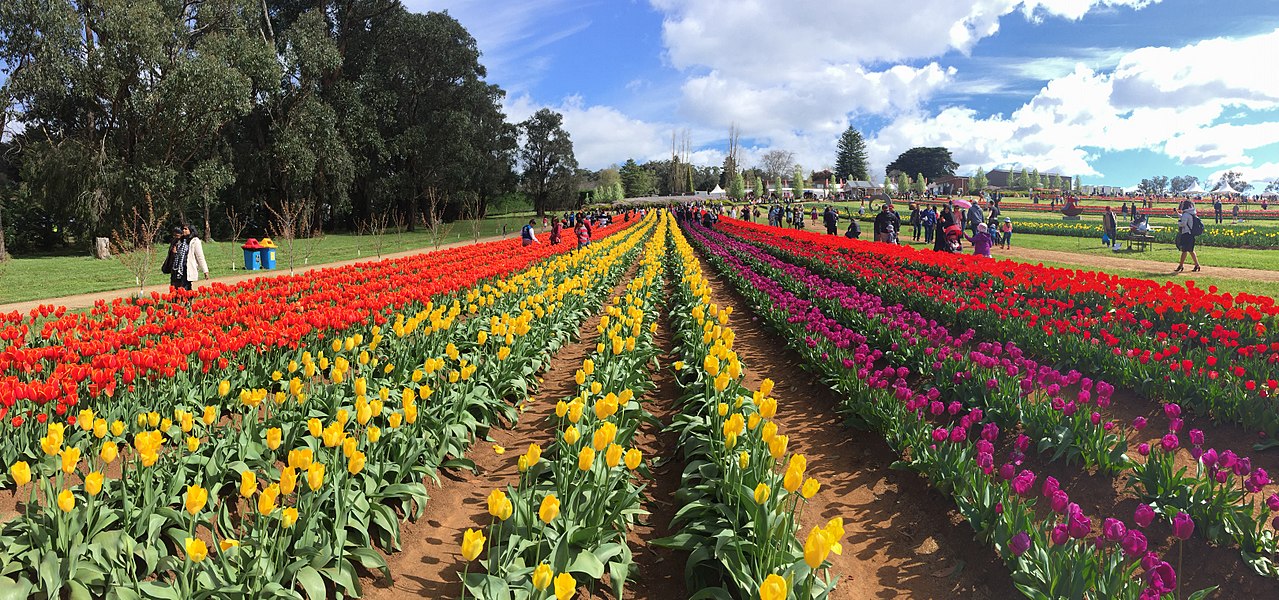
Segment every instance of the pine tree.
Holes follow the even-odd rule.
[[[796,200],[799,200],[803,198],[805,188],[803,171],[801,165],[796,165],[794,170],[792,184],[792,189],[793,195]]]
[[[753,179],[753,185],[752,189],[755,199],[762,199],[764,195],[764,187],[762,177],[757,174]]]
[[[925,193],[927,189],[927,181],[921,172],[917,177],[913,184],[914,186],[913,188],[916,193],[921,195]]]
[[[1037,168],[1032,171],[1029,183],[1029,187],[1032,189],[1039,188],[1043,187],[1041,177],[1039,172]]]
[[[856,180],[869,180],[869,174],[867,165],[868,159],[865,143],[860,133],[850,125],[847,130],[842,134],[838,143],[838,149],[834,171],[837,177]]]
[[[1023,167],[1020,174],[1017,187],[1025,189],[1030,189],[1030,180],[1029,173],[1027,169]]]
[[[898,195],[906,196],[911,189],[911,178],[905,173],[899,173],[896,184],[896,191]]]

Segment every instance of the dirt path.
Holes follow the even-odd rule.
[[[780,431],[790,436],[792,450],[806,455],[811,473],[823,486],[812,499],[804,515],[802,532],[835,516],[843,516],[847,534],[842,555],[831,555],[834,570],[841,578],[831,600],[878,598],[1019,598],[1006,568],[991,550],[975,541],[971,530],[947,498],[932,490],[921,477],[888,467],[897,458],[879,437],[846,428],[836,411],[838,397],[801,367],[802,358],[784,346],[775,333],[767,331],[746,302],[702,260],[702,269],[712,284],[714,302],[734,308],[731,324],[736,334],[735,348],[746,367],[746,385],[755,388],[766,378],[773,379],[779,407],[776,419]]]
[[[489,432],[493,442],[478,441],[467,455],[476,463],[476,472],[441,472],[441,484],[438,488],[428,481],[429,499],[424,517],[417,522],[404,524],[401,533],[402,550],[386,558],[395,581],[364,579],[366,600],[393,600],[407,598],[453,598],[459,596],[461,575],[464,565],[460,553],[461,538],[466,528],[484,529],[489,523],[485,499],[492,490],[516,484],[518,480],[517,458],[533,442],[545,447],[554,434],[553,415],[556,401],[577,392],[574,372],[594,350],[599,337],[599,312],[580,325],[578,340],[565,345],[551,359],[535,397],[530,399],[518,424],[512,428],[495,428]],[[632,265],[612,292],[623,291],[637,270]],[[494,444],[506,448],[506,453],[499,455],[494,451]]]
[[[1014,247],[1009,250],[994,249],[995,259],[1005,258],[1025,262],[1035,263],[1040,261],[1078,265],[1091,269],[1136,271],[1149,277],[1171,277],[1176,266],[1176,262],[1167,262],[1127,258],[1116,256],[1097,256],[1088,254]],[[1197,275],[1255,281],[1279,282],[1279,271],[1271,271],[1230,267],[1221,267],[1206,265],[1201,273],[1191,273],[1192,262],[1188,257],[1186,268],[1183,274],[1186,279],[1194,279]]]
[[[673,354],[675,343],[670,326],[669,313],[663,312],[655,342],[663,352],[659,357],[660,369],[651,375],[656,387],[649,395],[645,407],[662,425],[645,423],[636,435],[635,443],[642,451],[652,470],[652,480],[646,490],[642,508],[650,514],[628,534],[628,541],[634,552],[634,560],[638,571],[633,582],[628,582],[627,595],[640,600],[657,600],[687,597],[683,574],[684,556],[672,550],[650,546],[651,541],[674,534],[669,527],[678,509],[673,496],[681,484],[683,465],[678,459],[678,434],[667,429],[676,413],[675,404],[682,392],[669,367],[676,359]],[[670,299],[673,286],[668,280],[663,296]]]
[[[100,301],[110,302],[115,299],[131,297],[137,293],[132,287],[119,290],[106,291],[4,304],[0,304],[0,313],[9,313],[15,311],[25,314],[42,305],[64,306],[71,310],[90,308]],[[295,267],[293,274],[299,274],[321,269],[339,267],[368,262],[407,257],[476,243],[469,240],[442,244],[437,248],[422,248],[399,252],[383,254],[380,258],[374,257],[365,257],[335,262],[313,264]],[[239,271],[231,275],[219,276],[198,281],[193,284],[193,289],[199,289],[218,283],[233,285],[258,278],[271,278],[290,274],[286,267],[268,271]],[[152,292],[167,293],[170,285],[166,284],[146,286],[143,291],[148,297]],[[480,242],[495,241],[508,236],[489,236],[480,238]]]

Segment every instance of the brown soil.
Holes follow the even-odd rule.
[[[767,377],[775,382],[773,395],[778,401],[778,430],[790,436],[792,450],[806,455],[811,472],[823,485],[810,501],[802,520],[801,534],[835,516],[843,516],[847,535],[841,555],[831,555],[832,571],[841,577],[831,599],[898,598],[1019,598],[1008,571],[992,550],[977,542],[949,499],[932,490],[921,477],[889,467],[897,457],[879,437],[847,429],[837,411],[838,396],[801,368],[802,358],[784,346],[755,316],[749,305],[703,261],[702,267],[712,286],[716,303],[733,308],[734,345],[746,368],[745,384],[755,388]]]
[[[403,523],[401,531],[402,550],[387,557],[394,581],[362,577],[367,600],[389,600],[407,598],[455,598],[461,595],[461,577],[465,564],[460,554],[461,537],[467,528],[485,529],[490,519],[486,507],[486,498],[490,491],[518,483],[517,458],[532,443],[546,445],[554,429],[552,418],[556,401],[576,393],[575,372],[594,350],[599,336],[597,329],[601,316],[597,313],[580,325],[578,341],[567,344],[556,353],[545,370],[538,392],[526,402],[526,411],[512,428],[490,430],[491,442],[478,441],[467,455],[476,465],[476,471],[441,472],[441,483],[437,488],[428,480],[429,499],[424,517],[415,523]],[[632,278],[633,266],[613,292],[622,291]],[[496,455],[493,445],[505,447],[506,453]],[[579,598],[593,598],[581,587]]]

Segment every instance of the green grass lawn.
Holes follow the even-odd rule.
[[[1144,252],[1123,250],[1115,252],[1100,244],[1100,239],[1014,233],[1013,240],[1015,245],[1028,248],[1061,251],[1084,255],[1116,257],[1152,261],[1152,268],[1164,268],[1153,262],[1174,263],[1180,260],[1181,253],[1172,244],[1160,243],[1151,244],[1149,251]],[[1210,266],[1234,267],[1275,271],[1279,270],[1279,250],[1267,250],[1212,247],[1200,245],[1196,248],[1201,265]]]
[[[1152,261],[1150,270],[1136,270],[1101,268],[1095,266],[1065,261],[1045,261],[1019,256],[1014,252],[1001,252],[996,248],[995,258],[1062,268],[1100,271],[1115,275],[1164,282],[1183,283],[1187,280],[1194,280],[1197,286],[1206,289],[1214,284],[1221,291],[1262,295],[1279,298],[1279,283],[1211,276],[1211,266],[1238,266],[1271,270],[1279,269],[1279,251],[1255,251],[1212,248],[1213,255],[1253,252],[1265,255],[1268,266],[1264,267],[1253,264],[1234,264],[1224,265],[1207,261],[1204,251],[1199,251],[1200,261],[1209,269],[1206,274],[1185,272],[1181,274],[1174,274],[1162,264],[1152,262],[1156,260],[1177,262],[1181,252],[1174,252],[1171,246],[1160,243],[1157,249],[1147,253],[1123,252],[1112,254],[1125,258],[1146,258]],[[1063,251],[1082,254],[1111,255],[1110,251],[1100,247],[1099,241],[1096,247],[1089,246],[1077,250],[1073,245],[1074,238],[1051,236],[1018,235],[1014,234],[1014,243],[1022,247]],[[924,244],[907,240],[903,243],[919,246]]]
[[[61,297],[72,295],[125,289],[136,285],[135,277],[117,260],[102,261],[89,256],[87,251],[84,255],[54,255],[24,258],[19,257],[0,264],[0,304]],[[316,246],[310,257],[310,264],[321,264],[361,258],[377,258],[374,237],[345,233],[327,235],[315,242]],[[205,242],[205,257],[213,277],[243,273],[243,256],[240,243]],[[384,237],[381,252],[386,254],[431,246],[430,232],[420,231],[388,234]],[[482,237],[501,235],[503,225],[509,235],[517,235],[521,226],[532,217],[528,214],[500,216],[482,220],[478,233]],[[472,239],[471,221],[459,221],[452,224],[442,243]],[[147,285],[167,283],[167,276],[159,272],[160,264],[157,259],[153,274],[148,277]],[[287,270],[288,264],[286,248],[277,250],[277,270]],[[306,240],[298,240],[295,247],[295,255],[300,255]],[[538,222],[539,236],[543,233]],[[299,257],[296,266],[302,266]]]

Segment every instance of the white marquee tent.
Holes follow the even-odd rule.
[[[1200,184],[1196,183],[1189,188],[1179,192],[1180,195],[1191,196],[1202,195],[1206,193],[1199,185]]]
[[[1224,196],[1234,195],[1238,195],[1241,193],[1234,189],[1226,182],[1221,188],[1215,189],[1209,195]]]

